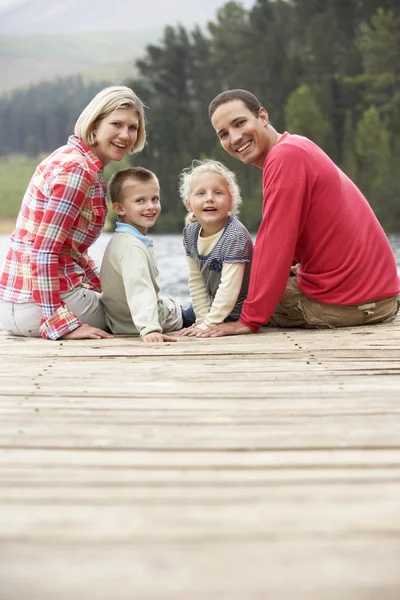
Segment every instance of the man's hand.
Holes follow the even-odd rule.
[[[251,334],[252,330],[238,321],[236,322],[229,322],[220,324],[210,328],[206,331],[198,333],[196,337],[203,338],[212,338],[225,336],[232,335],[238,335]]]
[[[170,342],[175,342],[177,341],[176,337],[169,336],[161,333],[159,332],[150,332],[143,337],[143,342],[148,343]]]
[[[59,338],[61,340],[86,339],[91,339],[112,338],[113,336],[99,328],[93,327],[87,324],[83,324],[72,331],[64,335]]]

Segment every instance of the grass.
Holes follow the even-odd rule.
[[[41,157],[31,158],[24,155],[10,155],[1,157],[0,164],[0,221],[16,219],[22,200],[24,194],[30,179],[37,165],[41,161]]]

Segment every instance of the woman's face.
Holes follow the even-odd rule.
[[[140,117],[137,111],[132,108],[121,108],[114,111],[102,119],[96,126],[94,130],[96,138],[96,144],[91,148],[99,159],[104,167],[113,161],[120,161],[132,148],[136,142],[140,123]]]

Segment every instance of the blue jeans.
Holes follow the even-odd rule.
[[[182,307],[182,311],[183,327],[185,328],[189,327],[196,322],[196,318],[192,304],[190,304],[186,309]]]

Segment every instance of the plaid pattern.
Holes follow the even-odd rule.
[[[107,215],[106,186],[102,178],[102,164],[93,152],[75,136],[71,136],[66,146],[59,148],[38,166],[25,193],[15,229],[11,237],[11,244],[0,273],[0,300],[17,303],[36,302],[41,308],[43,315],[40,332],[44,338],[57,339],[82,324],[68,309],[59,296],[79,285],[100,291],[100,282],[96,266],[87,251],[101,233]]]

